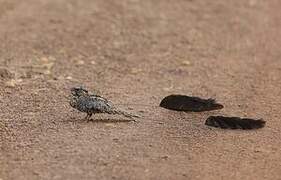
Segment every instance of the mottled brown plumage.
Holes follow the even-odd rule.
[[[97,95],[91,94],[85,89],[81,87],[73,87],[75,88],[71,88],[71,92],[70,105],[81,112],[83,112],[87,113],[86,119],[89,120],[93,114],[100,113],[115,114],[122,115],[129,118],[139,117],[140,116],[130,114],[126,112],[122,111],[118,109],[109,101],[107,99]]]

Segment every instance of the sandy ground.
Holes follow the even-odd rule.
[[[0,0],[0,106],[1,110],[0,117],[0,180],[67,179],[91,179],[104,180],[111,179],[130,180],[235,179],[281,179],[281,129],[280,115],[281,101],[281,2],[277,0],[220,0],[214,1],[202,0],[30,0]],[[82,119],[86,116],[70,108],[65,96],[69,93],[69,88],[80,84],[110,99],[124,109],[142,116],[137,123],[124,121],[122,117],[99,115],[95,117],[95,121],[88,123]],[[177,93],[215,98],[226,106],[223,110],[204,113],[192,113],[174,112],[156,107],[163,97],[173,93]],[[210,115],[246,116],[254,118],[263,118],[268,122],[264,129],[249,131],[233,131],[217,129],[205,126],[203,121]]]

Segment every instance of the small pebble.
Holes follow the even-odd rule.
[[[86,63],[82,60],[79,60],[75,63],[78,65],[84,65]]]
[[[182,64],[187,66],[192,64],[189,62],[191,61],[183,61]]]
[[[49,70],[47,70],[43,72],[43,74],[48,75],[52,74],[51,73],[51,71]]]
[[[40,59],[41,61],[47,63],[45,62],[49,62],[49,59],[46,57],[41,57]]]
[[[166,87],[162,89],[165,91],[170,91],[174,88],[172,87]]]
[[[108,123],[104,125],[107,127],[114,127],[116,126],[112,123]]]
[[[70,76],[67,76],[66,78],[67,80],[71,80],[74,79]]]
[[[142,72],[142,70],[138,68],[132,68],[131,71],[132,74],[137,74],[141,72]]]

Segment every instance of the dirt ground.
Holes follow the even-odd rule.
[[[62,179],[132,180],[237,179],[281,179],[281,123],[280,119],[281,97],[281,0],[219,0],[213,1],[203,0],[26,0],[0,0],[0,120],[0,180]],[[70,108],[66,98],[70,87],[81,85],[106,97],[123,109],[143,116],[136,122],[123,121],[123,117],[103,115],[94,116],[95,121],[88,123],[82,119],[86,116]],[[163,97],[174,93],[215,98],[226,106],[223,110],[204,113],[187,113],[170,111],[157,107]],[[262,118],[267,121],[266,128],[251,131],[215,129],[204,125],[205,119],[211,115],[223,115]]]

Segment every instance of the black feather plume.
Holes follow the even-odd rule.
[[[213,99],[202,99],[198,97],[194,97],[182,95],[170,95],[166,97],[161,101],[160,106],[161,107],[172,110],[180,111],[195,112],[199,112],[215,110],[222,109],[223,107],[224,106],[218,103]]]
[[[233,117],[215,116],[211,116],[205,121],[205,125],[216,127],[224,129],[245,129],[243,130],[252,129],[256,129],[264,127],[266,122],[262,119],[261,119],[256,120],[252,119],[245,118]]]

